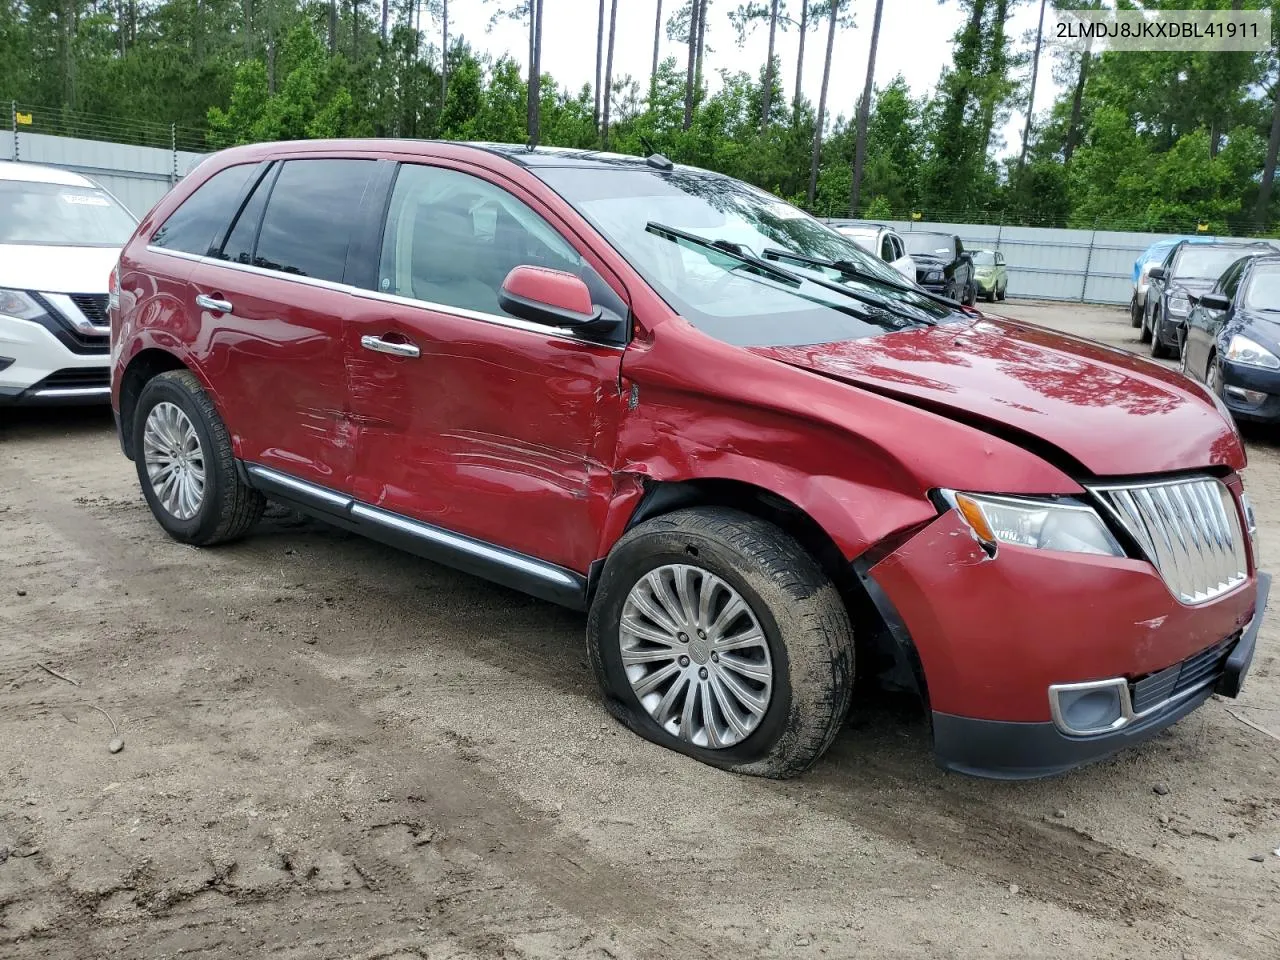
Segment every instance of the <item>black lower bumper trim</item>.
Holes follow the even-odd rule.
[[[1212,689],[1206,688],[1201,692],[1181,701],[1168,711],[1115,733],[1087,738],[1065,736],[1052,722],[1032,723],[985,720],[933,712],[935,754],[938,764],[948,770],[990,779],[1017,780],[1050,777],[1104,758],[1148,739],[1202,705],[1212,694]]]

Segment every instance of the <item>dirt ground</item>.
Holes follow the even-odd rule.
[[[989,957],[1277,957],[1280,945],[1280,743],[1229,713],[1280,734],[1280,612],[1265,629],[1245,693],[1238,702],[1214,700],[1156,740],[1114,759],[1051,781],[1007,785],[944,774],[932,764],[924,718],[897,703],[858,704],[828,757],[805,778],[781,783],[731,776],[648,744],[612,722],[598,701],[583,651],[584,617],[318,525],[277,514],[242,544],[202,552],[170,541],[151,518],[103,410],[0,415],[0,955],[9,958],[346,958]],[[1264,567],[1280,567],[1280,442],[1251,434],[1247,481],[1261,520]],[[1121,310],[1008,302],[1001,312],[1139,349]],[[118,724],[125,748],[111,754],[112,727],[99,708]]]

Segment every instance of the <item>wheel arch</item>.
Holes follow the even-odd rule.
[[[848,560],[831,534],[804,508],[787,497],[747,481],[728,478],[703,478],[677,481],[643,481],[643,493],[625,525],[623,533],[645,521],[681,509],[701,507],[727,507],[737,509],[777,526],[796,540],[816,561],[835,586],[853,624],[857,661],[857,682],[862,685],[878,678],[887,686],[909,690],[927,706],[927,689],[921,664],[891,611],[886,612],[881,598],[872,598],[877,588],[867,582],[865,570],[919,529],[919,524],[891,535],[864,551],[856,561]],[[592,596],[606,557],[593,564],[588,576],[588,605]]]
[[[139,351],[127,364],[121,377],[119,401],[121,444],[126,456],[132,459],[134,414],[138,400],[146,383],[159,374],[174,370],[190,369],[177,355],[158,347],[148,347]]]

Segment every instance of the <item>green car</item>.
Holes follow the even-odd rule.
[[[1008,271],[1002,252],[981,249],[972,251],[973,262],[975,267],[975,280],[979,295],[991,302],[997,300],[1004,301],[1008,284]]]

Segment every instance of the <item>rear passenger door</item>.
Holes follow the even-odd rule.
[[[352,309],[353,293],[343,286],[352,237],[361,214],[363,195],[374,178],[377,160],[356,158],[300,158],[277,161],[261,173],[230,218],[230,226],[214,240],[210,255],[199,260],[188,277],[187,311],[200,322],[202,358],[239,455],[262,480],[264,469],[347,493],[351,489],[355,455],[354,431],[347,417],[348,395],[344,355],[344,321]]]
[[[540,199],[505,181],[495,182],[471,167],[405,163],[400,167],[390,197],[380,253],[368,278],[369,298],[352,320],[349,345],[353,416],[360,426],[357,498],[394,515],[383,523],[404,517],[583,574],[596,557],[601,526],[613,492],[612,463],[616,433],[625,405],[619,386],[625,334],[610,343],[510,316],[499,305],[499,290],[510,269],[525,264],[573,272],[586,282],[596,305],[621,318],[628,315],[621,282],[604,280],[605,268]],[[421,537],[439,537],[430,530],[400,526]]]

